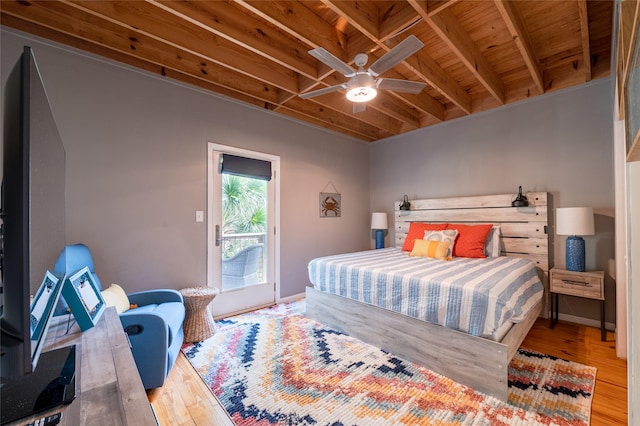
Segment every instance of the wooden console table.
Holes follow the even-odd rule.
[[[156,420],[141,380],[127,339],[115,308],[107,308],[97,325],[82,333],[76,323],[67,334],[67,316],[54,318],[48,332],[45,350],[49,350],[76,344],[76,398],[71,404],[65,405],[25,418],[14,424],[23,425],[56,412],[64,412],[59,425],[142,425],[157,426]]]

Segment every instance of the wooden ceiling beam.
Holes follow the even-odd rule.
[[[382,42],[410,28],[422,19],[412,8],[405,4],[396,2],[389,2],[384,8],[379,11],[379,37]]]
[[[364,122],[385,132],[389,135],[395,135],[400,133],[403,127],[400,120],[391,117],[384,112],[382,112],[371,105],[367,105],[366,110],[356,114],[357,119]],[[353,114],[353,104],[345,99],[344,93],[338,92],[325,95],[322,97],[308,100],[320,104],[347,115]]]
[[[359,21],[362,23],[361,28],[365,31],[373,31],[377,32],[377,29],[374,30],[372,24],[374,20],[375,10],[370,7],[373,3],[357,4],[350,2],[341,2],[341,6],[345,7],[352,14],[360,14],[361,18]],[[402,106],[395,101],[388,100],[384,103],[391,106],[392,110],[388,115],[404,122],[409,126],[415,128],[419,127],[420,120],[417,116],[404,106]],[[442,120],[444,116],[444,108],[436,99],[431,98],[431,103],[428,99],[420,101],[419,108],[424,113],[431,114],[437,119]],[[251,2],[250,7],[260,7],[260,14],[265,15],[268,11],[273,20],[275,16],[272,8],[264,4],[269,2]],[[352,22],[347,14],[341,13],[340,15]],[[333,73],[326,67],[321,64],[321,69],[327,69],[327,73]],[[299,38],[296,32],[288,29],[289,32]],[[353,58],[343,62],[350,63]],[[331,7],[331,2],[324,3]],[[339,81],[334,84],[339,84],[345,81]],[[248,2],[241,1],[243,5]],[[279,25],[286,25],[281,22]],[[322,102],[319,99],[315,102]]]
[[[379,42],[380,37],[379,24],[379,12],[377,8],[376,2],[369,2],[365,1],[359,2],[355,2],[328,0],[321,0],[323,4],[332,10],[360,32],[372,40]]]
[[[486,59],[475,45],[469,36],[447,9],[455,0],[448,1],[438,5],[438,13],[429,13],[429,8],[433,4],[423,0],[406,0],[422,18],[463,62],[489,92],[493,96],[502,104],[504,104],[504,86],[495,72],[488,63]],[[437,79],[441,84],[429,84],[449,99],[467,114],[471,114],[471,96],[459,89],[457,82],[453,82],[441,68],[435,64],[433,70],[438,72],[431,79]],[[460,46],[455,45],[460,42]]]
[[[407,0],[437,34],[448,46],[489,93],[492,96],[501,104],[505,104],[505,91],[503,83],[495,71],[469,35],[462,27],[450,10],[442,10],[440,13],[429,16],[426,10],[426,2],[422,2],[418,0]]]
[[[417,110],[411,105],[407,104],[404,99],[400,100],[398,94],[391,92],[384,92],[379,94],[374,100],[367,103],[367,108],[377,108],[389,115],[407,124],[411,128],[420,128],[420,117]]]
[[[284,105],[277,110],[278,113],[288,116],[297,120],[318,126],[334,132],[368,142],[374,141],[375,139],[362,135],[349,129],[345,129],[319,119],[313,116],[301,113]]]
[[[3,7],[3,13],[17,16],[32,23],[46,27],[55,24],[55,30],[63,34],[76,37],[79,30],[83,35],[82,40],[100,46],[107,46],[112,50],[119,52],[118,59],[126,63],[131,63],[133,58],[138,58],[157,65],[164,72],[169,68],[181,73],[195,76],[200,79],[238,92],[247,91],[247,95],[271,102],[277,99],[278,87],[244,75],[228,75],[226,68],[201,56],[151,38],[141,32],[132,29],[122,32],[116,23],[106,21],[95,15],[88,15],[82,10],[60,2],[48,2],[30,3],[26,15],[21,8],[25,7],[16,2],[7,2]]]
[[[353,59],[348,57],[347,50],[347,39],[346,35],[323,20],[301,3],[296,1],[280,1],[276,2],[259,0],[233,0],[238,4],[284,31],[303,42],[311,48],[322,47],[343,61],[347,63]]]
[[[328,0],[322,0],[322,2],[377,45],[381,50],[381,55],[391,50],[380,38],[380,31],[377,23],[379,11],[373,8],[375,2],[352,2]],[[393,103],[389,97],[386,101],[375,100],[378,102],[384,102],[385,105],[396,105],[392,110],[395,114],[395,117],[404,121],[408,119],[415,120],[409,124],[418,128],[420,124],[419,119],[405,107],[398,108],[398,105]],[[439,102],[433,99],[434,102],[421,102],[421,108],[429,108],[424,112],[438,116],[444,116],[443,108]],[[393,93],[393,96],[401,100],[411,108],[415,108],[410,99],[403,94]],[[390,76],[394,71],[390,70],[385,75]],[[374,57],[369,62],[369,64],[373,63]],[[398,76],[400,79],[405,78],[402,76]],[[434,106],[436,102],[440,106]],[[422,96],[431,97],[423,94]]]
[[[471,98],[461,86],[455,81],[432,59],[427,55],[419,51],[402,62],[406,66],[413,72],[465,111],[471,114]],[[378,38],[379,30],[371,28],[370,22],[372,21],[370,14],[353,5],[361,3],[357,2],[349,2],[330,0],[322,0],[324,4],[331,8],[369,38],[382,49],[382,52],[388,52],[397,42],[394,40],[390,40],[386,43],[382,41]],[[422,96],[429,96],[423,93]]]
[[[447,0],[390,0],[376,1],[354,0],[289,0],[275,1],[253,0],[225,0],[197,2],[166,0],[123,1],[29,0],[25,1],[1,1],[0,14],[4,25],[61,43],[223,96],[302,120],[361,140],[372,141],[430,125],[494,107],[502,102],[500,92],[502,83],[505,100],[510,102],[608,75],[608,64],[613,6],[605,6],[606,1],[568,0],[523,3],[511,0],[494,0],[495,7],[478,7],[475,1]],[[382,90],[363,112],[354,115],[351,102],[345,101],[342,90],[308,100],[299,98],[299,92],[344,83],[348,79],[309,55],[308,49],[322,47],[350,65],[357,53],[367,53],[371,64],[409,34],[428,38],[434,31],[440,36],[434,40],[425,40],[425,47],[385,73],[382,77],[425,81],[431,86],[417,96]],[[493,50],[480,51],[466,29],[470,22],[484,22],[490,26]],[[482,59],[491,58],[494,69]],[[492,24],[501,17],[506,24]],[[481,21],[472,21],[477,13]]]
[[[425,3],[425,9],[428,12],[429,16],[433,16],[450,7],[456,3],[462,0],[427,0],[423,3]]]
[[[445,118],[445,106],[432,97],[424,94],[412,95],[414,94],[401,94],[393,92],[388,92],[393,96],[413,107],[422,113],[430,116],[437,122],[442,122]]]
[[[223,80],[232,79],[238,81],[236,77],[204,76],[198,77],[153,63],[125,53],[85,40],[80,39],[72,35],[66,34],[54,29],[7,14],[3,9],[1,15],[2,24],[15,29],[82,50],[86,52],[143,70],[215,93],[261,107],[278,100],[278,95],[281,91],[274,87],[270,87],[250,79],[240,84],[241,90],[225,84]],[[254,88],[248,87],[257,82],[259,86]],[[257,96],[251,96],[250,92],[254,92]]]
[[[315,63],[310,56],[298,49],[298,41],[274,29],[269,25],[242,12],[239,8],[222,1],[211,2],[201,1],[191,2],[161,1],[147,0],[150,4],[154,5],[183,20],[226,39],[267,59],[290,69],[311,78],[317,78],[317,71]]]
[[[471,97],[462,86],[461,86],[427,54],[418,51],[403,62],[407,67],[441,94],[459,107],[467,114],[471,114]],[[420,96],[429,96],[424,93]]]
[[[387,92],[411,107],[415,108],[422,113],[430,115],[437,121],[444,121],[444,114],[445,106],[431,96],[423,92],[417,95],[393,92]],[[392,69],[384,73],[385,78],[407,79],[407,77],[394,69]],[[370,54],[369,62],[370,64],[379,58],[378,53],[384,54],[385,51],[374,54]]]
[[[535,85],[541,95],[545,92],[542,69],[540,63],[536,55],[531,41],[522,19],[514,3],[508,0],[495,0],[494,2],[511,34],[514,41],[524,60]]]
[[[81,32],[98,43],[112,44],[122,49],[136,50],[136,55],[145,55],[154,62],[169,64],[182,62],[185,51],[191,56],[200,58],[199,64],[195,61],[197,70],[191,70],[193,74],[213,72],[206,67],[215,69],[217,65],[296,94],[299,90],[295,72],[274,63],[267,63],[258,59],[258,56],[222,38],[184,21],[176,22],[171,26],[166,25],[167,14],[158,9],[150,18],[135,8],[147,3],[137,2],[88,2],[74,3],[62,1],[53,2],[30,3],[29,10],[36,4],[63,16],[67,14],[78,21],[75,28],[82,28]],[[121,20],[116,20],[107,15],[103,15],[104,11],[99,9],[105,6],[114,5],[128,8],[118,14]],[[88,14],[99,22],[88,23]],[[130,33],[128,40],[124,40],[121,34]],[[58,23],[61,27],[66,24]]]
[[[349,130],[371,140],[381,139],[381,135],[388,135],[388,132],[381,132],[380,130],[349,115],[338,112],[315,102],[307,102],[298,97],[294,97],[288,102],[280,106],[278,110],[282,108],[292,109],[304,115],[318,119],[331,124],[336,127]]]
[[[591,54],[588,17],[587,2],[586,0],[578,0],[577,3],[579,15],[581,39],[584,61],[585,81],[591,81],[592,77],[592,71]]]

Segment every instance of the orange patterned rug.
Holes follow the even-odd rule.
[[[435,424],[486,425],[588,425],[596,372],[595,368],[521,349],[509,366],[509,401],[505,402],[478,392],[431,371],[350,337],[304,317],[304,302],[296,302],[241,315],[216,322],[217,332],[212,338],[193,344],[185,344],[182,350],[203,379],[238,425],[324,425],[330,426],[373,425],[431,425]]]

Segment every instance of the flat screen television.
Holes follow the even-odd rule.
[[[75,348],[66,348],[61,355],[42,351],[52,313],[60,291],[62,278],[46,272],[54,266],[58,254],[65,245],[65,152],[32,50],[26,46],[19,59],[7,77],[3,90],[3,131],[1,213],[1,266],[2,288],[0,327],[0,371],[2,380],[0,392],[2,423],[12,420],[69,400],[75,392]],[[34,395],[35,401],[10,399],[18,393]],[[52,291],[46,294],[46,304],[42,304],[41,294],[48,289]],[[32,305],[31,295],[37,296]],[[49,402],[43,403],[43,394]]]

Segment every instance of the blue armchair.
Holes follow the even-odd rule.
[[[185,309],[182,296],[177,290],[169,289],[143,291],[128,294],[129,303],[139,306],[119,314],[122,325],[129,338],[134,359],[145,389],[161,387],[174,364],[183,342],[183,322],[185,315]],[[81,268],[87,266],[92,273],[98,286],[103,289],[99,278],[96,274],[92,257],[89,248],[82,244],[66,246],[62,251],[55,265],[55,271],[61,273],[72,273]]]

